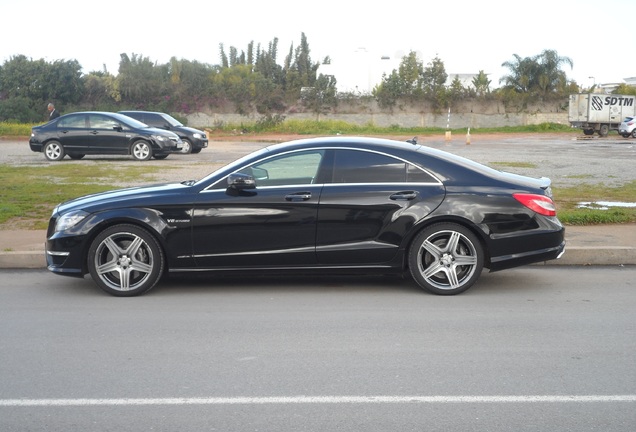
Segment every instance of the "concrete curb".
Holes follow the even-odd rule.
[[[0,252],[0,268],[11,269],[25,269],[46,268],[46,261],[44,251],[22,251],[18,252]]]
[[[636,247],[616,246],[587,246],[583,247],[579,246],[568,246],[562,258],[557,260],[547,261],[540,265],[547,265],[551,266],[560,265],[580,266],[593,265],[607,266],[618,265],[636,265]],[[27,251],[25,252],[0,252],[0,269],[42,269],[46,268],[46,263],[44,251]]]
[[[566,246],[566,250],[561,259],[545,262],[546,265],[601,265],[605,266],[618,265],[636,265],[636,247],[618,246]]]

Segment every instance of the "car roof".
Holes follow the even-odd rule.
[[[125,115],[127,113],[132,113],[151,114],[165,114],[165,113],[153,111],[149,111],[133,110],[122,110],[124,111],[119,111],[117,112]]]
[[[80,115],[97,114],[102,115],[113,116],[117,118],[118,118],[123,115],[122,114],[113,112],[97,111],[81,111],[77,112],[73,112],[65,114],[59,117],[64,117],[74,115]]]

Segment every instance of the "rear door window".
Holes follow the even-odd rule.
[[[386,155],[369,151],[357,150],[337,150],[335,154],[335,160],[332,183],[403,183],[408,182],[423,183],[438,182],[431,175],[412,164],[402,160]]]

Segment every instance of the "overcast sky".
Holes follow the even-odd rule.
[[[0,0],[0,63],[18,54],[48,61],[77,59],[87,73],[105,68],[116,76],[121,53],[142,55],[157,63],[167,63],[171,57],[219,65],[219,44],[224,44],[227,54],[231,45],[244,52],[251,41],[265,49],[274,38],[279,38],[279,64],[283,63],[291,45],[298,46],[302,32],[307,36],[312,60],[316,63],[329,55],[334,63],[362,47],[373,55],[397,57],[416,51],[425,65],[437,56],[443,61],[448,75],[484,71],[489,74],[494,87],[499,87],[499,78],[509,72],[500,64],[514,59],[513,54],[525,57],[537,55],[547,48],[573,59],[574,68],[564,67],[568,77],[587,87],[595,83],[623,82],[625,78],[636,76],[636,53],[633,48],[636,37],[634,0],[536,0],[529,2],[476,0],[435,1],[392,0],[380,2],[336,0],[299,1],[279,0],[223,0],[211,1],[113,0],[97,2],[82,0]]]

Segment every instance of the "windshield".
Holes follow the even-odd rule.
[[[171,116],[167,114],[163,114],[162,117],[167,121],[170,126],[175,127],[180,127],[184,125]]]
[[[111,114],[114,116],[122,123],[123,123],[129,126],[138,129],[146,128],[150,127],[146,124],[131,117],[119,114]]]

